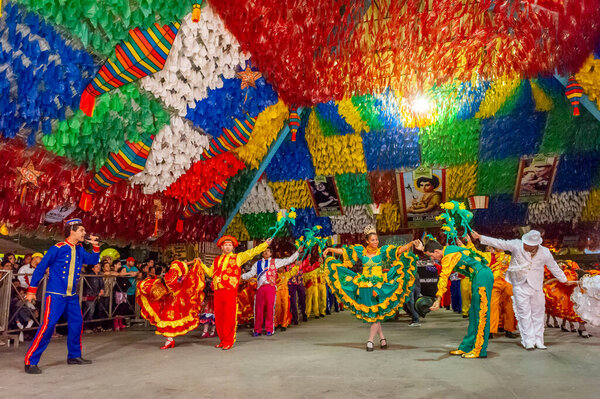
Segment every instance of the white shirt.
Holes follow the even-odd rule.
[[[510,283],[514,285],[519,285],[527,283],[532,288],[538,291],[543,290],[544,270],[545,265],[550,271],[560,282],[565,283],[567,279],[564,273],[556,263],[549,249],[540,245],[534,257],[524,249],[522,240],[517,239],[511,240],[501,240],[481,235],[480,240],[481,244],[488,245],[500,249],[511,252],[511,259],[510,264],[507,270],[506,276]]]
[[[276,268],[280,268],[288,265],[294,262],[299,256],[298,252],[295,252],[293,255],[287,258],[278,259],[274,259],[274,263]],[[255,276],[256,276],[257,270],[258,261],[253,264],[253,265],[250,271],[241,275],[242,280],[247,280]],[[262,273],[259,277],[257,283],[257,288],[260,288],[266,281],[266,277],[267,273]],[[271,258],[265,260],[269,263],[271,262]],[[264,258],[259,261],[265,261]]]
[[[29,264],[25,264],[19,268],[18,273],[19,274],[18,279],[22,287],[27,288],[29,287],[29,282],[33,273],[35,269]]]

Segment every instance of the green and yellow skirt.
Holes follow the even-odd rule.
[[[382,272],[380,267],[373,267],[368,270],[363,269],[363,273],[356,273],[350,269],[353,264],[332,257],[326,258],[325,267],[327,282],[338,300],[351,310],[357,318],[370,323],[381,321],[393,317],[398,309],[403,306],[412,291],[415,282],[416,264],[417,256],[411,253],[402,254],[400,259],[392,264],[388,272]]]

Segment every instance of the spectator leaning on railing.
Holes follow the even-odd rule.
[[[41,261],[44,255],[38,252],[30,256],[29,255],[29,260],[27,263],[28,257],[26,254],[25,259],[26,263],[19,268],[18,272],[19,276],[18,277],[22,287],[27,288],[29,287],[29,283],[34,271],[37,266]]]

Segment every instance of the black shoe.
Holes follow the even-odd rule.
[[[325,314],[321,314],[320,316],[321,318],[325,318]]]
[[[386,350],[388,347],[387,342],[388,341],[384,338],[380,340],[380,347],[382,350]],[[385,341],[385,344],[382,343]]]
[[[308,319],[307,316],[303,316],[302,320],[303,322],[307,322]]]
[[[466,315],[462,315],[462,318],[467,318],[470,316]]]
[[[336,309],[335,312],[338,313],[340,311]]]
[[[37,365],[25,365],[24,368],[25,372],[29,374],[41,374],[42,372],[38,367]]]
[[[371,352],[374,351],[374,346],[372,341],[368,341],[367,343],[366,350],[367,352]]]
[[[498,327],[498,332],[505,332],[504,328],[500,327],[499,329]]]
[[[495,334],[493,333],[489,333],[488,338],[489,339],[493,339],[495,338]]]
[[[294,325],[298,325],[298,321],[294,321],[293,324]]]
[[[285,327],[280,327],[280,331],[282,331],[282,332],[287,330],[287,328]]]
[[[319,316],[315,316],[315,319],[319,319]]]
[[[326,315],[331,315],[331,312],[330,311],[326,311]]]
[[[515,339],[513,338],[518,338],[519,336],[518,334],[513,332],[507,331],[506,330],[505,335],[508,338]]]
[[[90,360],[88,360],[81,357],[77,357],[79,358],[71,358],[67,359],[67,364],[72,365],[77,365],[90,364],[93,362]]]

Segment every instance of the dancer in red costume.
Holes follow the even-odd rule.
[[[218,240],[217,244],[221,249],[223,253],[214,260],[210,268],[203,264],[202,265],[207,275],[213,278],[212,285],[214,293],[215,317],[216,327],[220,342],[216,347],[225,350],[231,349],[235,343],[237,326],[237,295],[241,274],[241,266],[245,263],[263,252],[271,242],[271,238],[256,247],[244,252],[237,254],[233,252],[238,245],[237,238],[230,236],[223,236]]]
[[[245,282],[243,282],[237,296],[237,322],[238,326],[246,326],[250,327],[253,326],[254,320],[254,304],[257,288],[257,282],[256,277]]]
[[[205,281],[200,259],[188,264],[177,260],[172,262],[169,270],[165,275],[164,279],[158,278],[148,278],[139,282],[136,300],[140,307],[142,317],[157,327],[156,334],[166,336],[166,343],[159,349],[167,349],[175,347],[174,337],[183,335],[199,326],[199,309],[204,297]]]

